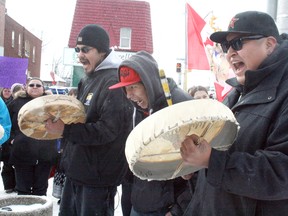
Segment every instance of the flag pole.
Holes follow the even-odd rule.
[[[187,24],[187,3],[186,1],[185,8],[185,60],[184,65],[185,65],[184,69],[183,86],[183,90],[187,91],[188,90],[187,87],[187,81],[188,75],[187,77],[188,69],[188,65],[187,61],[188,55],[188,47],[187,49],[188,44],[187,33],[188,35]]]

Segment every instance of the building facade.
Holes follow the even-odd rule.
[[[36,77],[40,77],[41,57],[42,41],[30,32],[23,26],[18,23],[13,19],[7,15],[6,10],[5,3],[6,5],[6,0],[0,0],[0,56],[10,57],[17,58],[28,58],[28,62],[27,77],[31,76]]]
[[[28,66],[27,77],[40,77],[41,57],[42,44],[42,40],[38,38],[6,14],[5,17],[5,21],[4,44],[4,56],[8,57],[21,58],[28,58]]]
[[[5,5],[5,0],[0,0],[0,56],[3,56],[4,52],[4,37],[5,21],[5,10],[6,12]]]
[[[144,50],[152,54],[153,52],[152,29],[151,24],[150,3],[143,1],[119,0],[77,0],[69,41],[69,47],[75,47],[78,34],[83,27],[88,24],[99,24],[109,33],[110,39],[110,45],[117,51],[123,51],[136,52],[140,50]]]
[[[153,52],[153,44],[151,20],[150,6],[149,2],[144,1],[122,0],[77,0],[68,44],[69,48],[75,48],[77,36],[83,27],[88,24],[99,24],[108,32],[110,39],[110,45],[118,54],[123,60],[129,57],[138,51],[144,50],[152,54]],[[77,86],[79,80],[84,74],[82,66],[75,64],[73,70],[72,86]]]

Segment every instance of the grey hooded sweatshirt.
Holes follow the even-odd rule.
[[[181,178],[173,179],[175,180],[159,181],[153,181],[141,180],[134,176],[131,199],[133,207],[136,211],[145,213],[165,210],[173,212],[174,211],[173,215],[182,215],[181,211],[177,202],[176,202],[178,195],[187,189],[187,182]],[[147,94],[149,102],[149,109],[144,110],[132,102],[135,108],[134,109],[133,121],[137,124],[148,116],[168,106],[164,91],[160,80],[158,65],[154,58],[148,53],[144,51],[140,51],[120,64],[118,71],[118,75],[120,75],[120,68],[123,66],[129,67],[135,70],[139,75],[143,84],[144,84]],[[168,78],[169,87],[171,94],[173,104],[192,99],[192,97],[185,91],[178,87],[174,80]]]

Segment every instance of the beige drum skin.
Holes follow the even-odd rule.
[[[171,179],[191,173],[201,169],[201,167],[195,167],[184,165],[180,153],[181,142],[189,135],[195,134],[207,140],[211,145],[211,147],[220,150],[226,150],[229,148],[236,137],[239,129],[239,125],[230,109],[216,100],[208,99],[202,99],[182,102],[165,108],[153,114],[145,119],[136,126],[129,135],[126,144],[125,152],[129,167],[133,173],[141,179],[158,180],[166,180]]]
[[[27,136],[36,139],[43,140],[47,140],[61,138],[61,135],[57,134],[50,134],[46,132],[45,125],[47,119],[51,118],[55,120],[61,119],[65,124],[80,123],[84,123],[86,118],[83,104],[78,100],[72,96],[62,95],[49,95],[45,96],[42,96],[34,99],[25,104],[20,110],[18,116],[18,124],[21,131]]]

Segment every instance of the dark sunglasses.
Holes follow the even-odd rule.
[[[231,47],[236,51],[238,51],[242,49],[243,45],[243,41],[248,40],[257,40],[265,37],[267,36],[259,35],[252,35],[254,36],[249,36],[232,39],[231,41],[226,41],[222,43],[221,44],[222,49],[224,53],[227,53],[230,47]]]
[[[93,47],[89,47],[85,46],[81,48],[77,47],[75,47],[75,52],[78,53],[81,51],[81,52],[85,54],[88,53],[92,48],[93,50]]]
[[[43,86],[39,84],[30,84],[27,86],[32,87],[36,87],[39,88]]]

